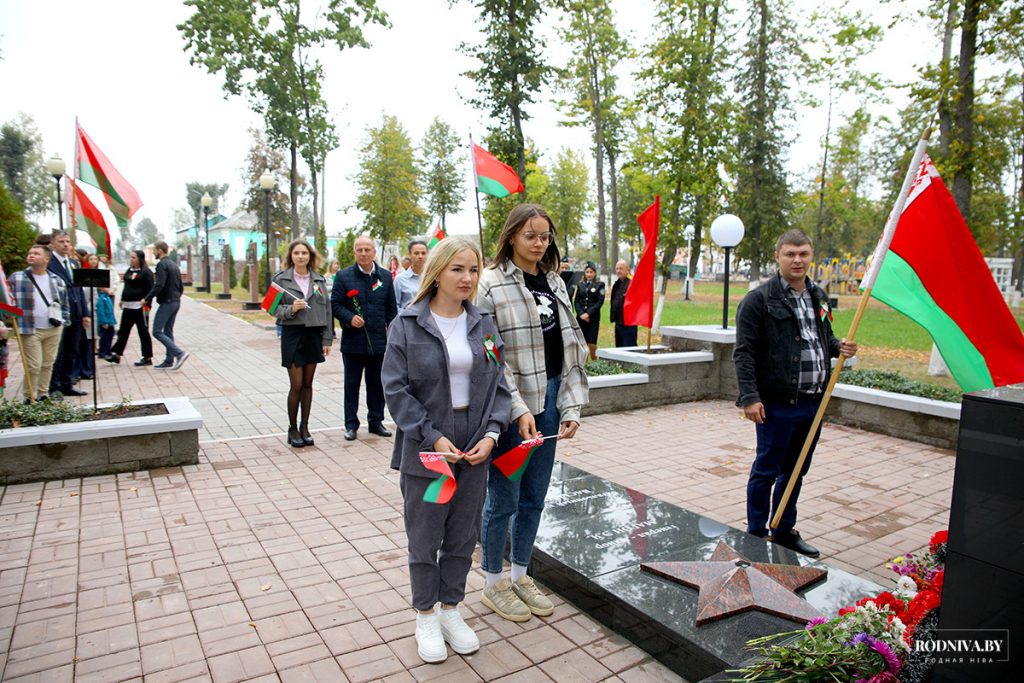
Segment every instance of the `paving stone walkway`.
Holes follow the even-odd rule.
[[[502,621],[479,604],[483,576],[471,571],[464,610],[484,645],[476,655],[451,657],[442,665],[423,665],[416,655],[397,474],[388,468],[392,440],[369,436],[347,443],[341,435],[341,362],[336,350],[318,372],[314,405],[316,446],[295,451],[283,441],[285,380],[274,332],[251,326],[192,300],[185,300],[176,335],[193,356],[179,373],[131,367],[132,354],[119,367],[101,366],[102,400],[189,395],[206,420],[199,466],[0,488],[0,679],[7,681],[491,681],[680,681],[678,677],[631,644],[557,598],[554,616],[518,624]],[[951,452],[843,427],[828,426],[801,498],[801,528],[832,565],[887,583],[892,577],[882,566],[888,556],[922,547],[933,531],[946,526],[953,464]],[[587,418],[576,439],[559,446],[560,457],[586,470],[733,525],[742,526],[746,476],[753,453],[753,430],[727,401],[711,401]]]

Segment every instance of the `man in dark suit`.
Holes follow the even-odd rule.
[[[91,325],[91,312],[82,288],[73,286],[72,281],[72,269],[81,267],[79,262],[73,258],[70,237],[66,231],[54,231],[50,243],[53,255],[48,264],[48,270],[63,281],[68,294],[71,325],[64,327],[60,347],[51,380],[49,390],[51,397],[70,396],[85,396],[86,392],[74,389],[72,376],[84,331]]]
[[[385,402],[381,378],[381,371],[386,345],[387,326],[397,314],[397,304],[391,273],[375,263],[376,247],[368,236],[357,237],[354,244],[355,264],[336,273],[332,290],[332,313],[342,323],[341,348],[344,368],[344,386],[345,440],[354,440],[360,423],[357,414],[361,381],[364,374],[366,379],[367,418],[370,432],[385,437],[393,436],[383,425]]]

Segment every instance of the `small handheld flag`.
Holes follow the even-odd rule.
[[[446,233],[439,223],[436,227],[432,234],[432,238],[428,244],[428,249],[431,249],[439,243],[443,239],[446,237]]]
[[[557,438],[557,434],[545,437],[540,437],[526,441],[494,459],[493,464],[511,481],[518,482],[525,471],[534,452],[546,439]]]
[[[423,500],[430,503],[445,504],[450,501],[457,489],[457,485],[449,464],[442,453],[434,452],[419,452],[420,461],[427,469],[442,475],[431,483],[424,493]]]
[[[6,312],[15,316],[20,317],[24,314],[23,310],[15,305],[15,301],[7,282],[7,277],[3,268],[2,263],[0,263],[0,311]]]
[[[261,303],[261,308],[271,315],[275,315],[277,309],[282,302],[286,292],[278,284],[271,282],[270,286],[267,291]]]

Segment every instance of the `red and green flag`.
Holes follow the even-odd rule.
[[[98,187],[105,195],[107,203],[119,226],[126,227],[131,216],[142,206],[142,201],[135,189],[124,178],[80,126],[76,124],[77,134],[76,154],[77,176],[79,180]]]
[[[446,233],[439,222],[432,234],[432,238],[428,244],[428,249],[431,249],[439,243],[443,239],[446,237]]]
[[[0,311],[19,317],[23,316],[23,311],[20,307],[16,306],[14,297],[9,287],[6,274],[0,262]]]
[[[284,289],[280,287],[277,283],[271,282],[269,287],[261,303],[261,308],[271,315],[275,315],[277,309],[281,303],[286,293]]]
[[[542,445],[544,438],[535,438],[521,443],[493,460],[493,464],[510,480],[515,482],[519,481],[526,469],[535,450]]]
[[[449,464],[442,453],[432,452],[420,452],[419,457],[425,468],[441,475],[440,477],[431,482],[424,493],[423,500],[430,503],[445,504],[449,502],[457,489],[457,485]]]
[[[477,190],[491,196],[498,197],[505,197],[511,194],[523,192],[525,188],[515,171],[509,166],[501,162],[491,153],[474,143],[472,147]]]
[[[1024,338],[955,202],[928,156],[924,154],[886,252],[885,247],[888,235],[884,235],[872,264],[862,284],[876,298],[908,316],[928,331],[956,381],[967,392],[1024,382]]]
[[[111,243],[109,231],[102,214],[74,180],[66,178],[70,188],[68,194],[68,206],[73,229],[87,231],[98,255],[111,256]]]

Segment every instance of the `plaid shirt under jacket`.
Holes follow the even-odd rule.
[[[817,394],[823,391],[826,378],[826,353],[818,334],[816,314],[809,288],[816,285],[809,281],[803,291],[799,293],[786,281],[780,277],[783,289],[794,309],[799,325],[801,340],[799,381],[798,389],[800,393]],[[822,301],[826,301],[826,295],[822,291],[820,295]]]
[[[477,306],[493,314],[504,345],[506,379],[512,394],[511,420],[515,420],[526,413],[538,414],[544,411],[547,380],[545,365],[543,333],[534,298],[526,286],[522,270],[510,261],[503,266],[484,269],[480,279]],[[584,368],[588,353],[586,344],[571,306],[564,282],[557,273],[547,272],[546,279],[558,303],[560,328],[564,352],[561,382],[556,404],[560,422],[572,421],[579,422],[581,408],[588,403],[589,386]]]
[[[26,270],[13,272],[9,277],[9,281],[15,305],[23,309],[24,315],[16,318],[20,334],[30,335],[35,333],[36,323],[34,312],[35,297],[37,293],[32,279],[31,268]],[[62,310],[65,327],[70,324],[70,310],[68,298],[64,284],[56,275],[47,271],[50,283],[50,290],[46,299],[50,301],[59,300]]]

